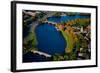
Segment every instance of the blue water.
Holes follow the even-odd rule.
[[[65,16],[57,17],[53,16],[48,18],[48,21],[52,21],[57,23],[66,22],[69,20],[73,20],[79,18],[89,18],[89,16],[83,16],[77,15],[75,16]]]
[[[55,53],[62,54],[64,53],[66,45],[66,40],[65,42],[64,38],[59,31],[57,31],[55,27],[53,25],[43,24],[44,25],[39,25],[36,29],[35,33],[36,31],[36,33],[38,44],[37,46],[40,52],[41,51],[47,53],[51,55],[54,55]]]
[[[32,52],[29,52],[23,55],[23,62],[40,62],[47,61],[51,61],[51,58],[46,58],[45,56],[37,54],[33,54]]]

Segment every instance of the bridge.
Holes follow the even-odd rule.
[[[35,54],[36,53],[40,55],[42,55],[46,57],[50,57],[52,56],[48,54],[40,51],[32,50],[30,51],[33,52]]]
[[[56,22],[48,21],[44,21],[44,23],[52,24],[53,25],[58,24]]]
[[[44,22],[42,21],[47,22],[46,19],[51,16],[57,13],[58,12],[48,12],[46,15],[41,18],[40,18],[36,21],[32,23],[31,22],[31,27],[30,31],[33,32],[34,32],[35,28],[39,25],[39,22]],[[51,22],[51,23],[55,24],[52,22]],[[48,23],[50,23],[49,21]]]

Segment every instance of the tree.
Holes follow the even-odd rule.
[[[90,20],[88,19],[77,19],[76,23],[72,26],[79,27],[81,32],[83,32],[83,29],[87,27],[89,24],[90,26]]]

